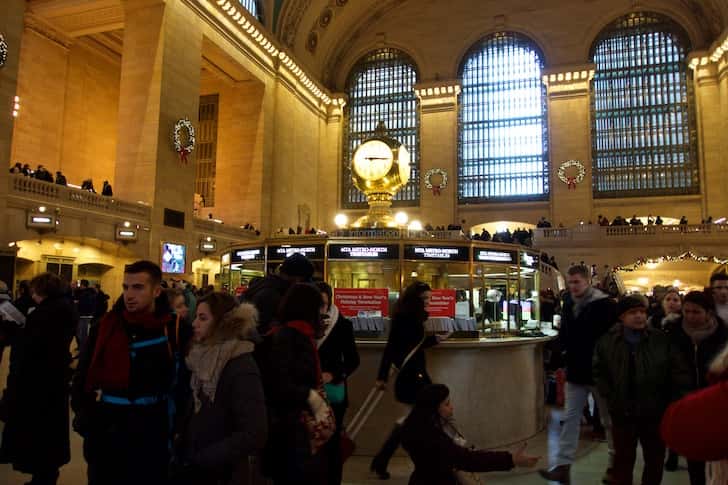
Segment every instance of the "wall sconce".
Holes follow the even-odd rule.
[[[132,226],[129,221],[125,221],[124,223],[116,225],[115,234],[115,238],[117,241],[128,242],[135,242],[138,238],[138,234],[137,227]]]
[[[200,240],[199,245],[199,250],[204,253],[211,253],[217,251],[217,244],[216,240],[208,236]]]

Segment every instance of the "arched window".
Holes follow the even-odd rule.
[[[239,0],[240,4],[247,10],[256,18],[262,22],[263,18],[262,15],[262,11],[259,4],[259,0]]]
[[[546,91],[541,79],[544,63],[542,54],[531,40],[517,33],[507,32],[490,35],[473,46],[462,62],[460,70],[462,81],[459,114],[459,131],[458,195],[460,203],[476,203],[491,200],[537,200],[547,198],[549,193]]]
[[[366,199],[353,185],[351,178],[351,159],[354,151],[362,141],[372,136],[379,121],[384,121],[389,135],[405,145],[411,155],[411,173],[410,182],[394,197],[394,205],[405,206],[419,205],[419,163],[420,127],[418,109],[418,100],[414,91],[414,86],[418,80],[418,74],[414,61],[402,51],[390,48],[382,48],[369,53],[362,58],[351,71],[347,81],[348,102],[345,108],[346,114],[343,156],[342,207],[347,208],[357,208],[366,207]]]
[[[591,57],[596,66],[592,89],[592,147],[594,196],[602,198],[695,193],[699,191],[699,180],[691,85],[685,56],[690,48],[689,40],[683,29],[673,21],[659,14],[639,12],[627,15],[615,21],[600,34],[592,46]]]

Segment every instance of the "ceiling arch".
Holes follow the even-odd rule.
[[[297,60],[332,89],[341,90],[348,70],[359,57],[369,50],[384,46],[399,47],[411,52],[416,61],[426,60],[426,65],[421,65],[422,80],[455,77],[460,56],[477,40],[491,32],[511,29],[528,35],[542,47],[549,65],[581,64],[588,61],[587,53],[595,35],[610,21],[627,12],[639,10],[653,10],[670,15],[689,32],[694,48],[705,48],[718,38],[728,24],[728,0],[616,0],[608,2],[597,0],[558,0],[546,2],[533,2],[529,0],[450,0],[446,2],[439,0],[268,0],[273,9],[273,28],[280,41],[295,53]]]

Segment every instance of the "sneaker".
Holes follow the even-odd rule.
[[[539,470],[539,475],[546,480],[558,482],[560,484],[570,484],[570,465],[560,465],[556,467],[549,470],[543,469]]]

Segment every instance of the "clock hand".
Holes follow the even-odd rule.
[[[388,157],[363,157],[367,160],[388,160]]]

